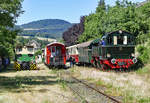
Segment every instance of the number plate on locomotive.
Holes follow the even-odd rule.
[[[125,65],[125,62],[118,62],[118,65]]]

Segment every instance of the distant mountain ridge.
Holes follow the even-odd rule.
[[[52,38],[56,39],[57,38],[62,38],[62,33],[72,26],[72,25],[74,25],[69,22],[64,20],[56,19],[43,19],[45,20],[41,20],[30,22],[26,24],[21,25],[17,25],[16,27],[21,29],[24,32],[22,32],[18,35],[23,36],[36,36]]]

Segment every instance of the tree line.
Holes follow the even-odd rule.
[[[132,33],[137,39],[137,43],[142,43],[146,41],[147,41],[147,35],[149,38],[150,18],[150,3],[146,3],[146,4],[139,7],[138,8],[138,4],[130,2],[126,0],[122,0],[122,1],[117,0],[114,6],[110,6],[105,4],[105,0],[100,0],[96,9],[96,12],[92,13],[87,16],[84,16],[84,21],[85,22],[80,22],[81,25],[83,23],[83,25],[81,28],[75,29],[77,27],[73,26],[72,28],[68,29],[68,31],[64,32],[63,37],[66,44],[68,44],[69,40],[66,38],[74,38],[74,34],[78,36],[70,44],[75,44],[81,42],[85,42],[89,40],[99,38],[104,34],[107,32],[111,32],[115,30],[124,30]],[[80,29],[85,30],[82,32],[80,32]]]
[[[95,12],[90,14],[86,16],[84,16],[84,21],[83,21],[76,25],[82,24],[83,25],[78,27],[80,28],[76,28],[76,26],[72,26],[68,31],[64,32],[63,37],[65,44],[68,46],[83,42],[84,42],[98,38],[101,38],[103,34],[114,31],[119,30],[123,30],[127,31],[131,33],[135,36],[136,40],[136,50],[137,50],[139,54],[138,58],[144,63],[148,63],[150,59],[150,34],[150,1],[148,1],[141,5],[136,3],[133,3],[127,0],[121,0],[123,1],[118,0],[116,1],[114,6],[110,6],[105,4],[105,0],[100,0],[97,7]]]

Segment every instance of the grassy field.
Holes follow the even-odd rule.
[[[73,97],[71,92],[65,88],[65,85],[62,80],[61,82],[60,79],[57,75],[56,71],[50,70],[46,67],[43,65],[41,65],[43,69],[42,70],[28,71],[19,71],[11,70],[5,71],[0,73],[0,103],[72,103],[69,101],[71,101]]]
[[[56,41],[56,39],[49,38],[39,37],[34,37],[40,40],[49,41],[49,42]],[[19,36],[17,37],[22,37],[27,39],[31,37],[29,36]]]
[[[39,64],[40,70],[32,71],[16,71],[11,68],[8,70],[0,73],[0,103],[77,103],[72,101],[74,97],[73,96],[72,92],[67,88],[66,83],[60,79],[59,74],[60,73],[67,70],[48,69],[44,64]],[[95,69],[91,67],[80,67],[76,66],[68,70],[72,72],[72,74],[80,79],[84,79],[99,86],[105,87],[104,92],[112,96],[120,97],[123,103],[150,103],[150,71],[149,65],[146,65],[146,66],[136,71],[128,72],[113,72],[115,71],[108,72],[100,71]]]
[[[101,86],[106,88],[104,92],[112,96],[118,96],[122,98],[122,102],[125,103],[150,103],[150,74],[150,69],[149,67],[150,65],[148,65],[136,71],[128,72],[115,72],[113,71],[109,72],[105,72],[97,70],[93,69],[95,68],[81,67],[75,67],[70,70],[78,77],[78,78],[87,80],[92,83],[94,83],[98,86]]]

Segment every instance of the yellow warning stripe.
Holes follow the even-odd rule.
[[[36,64],[30,64],[30,70],[37,70]]]
[[[20,70],[21,70],[21,65],[19,63],[15,62],[14,65],[14,66],[17,71]]]
[[[14,67],[17,71],[20,70],[18,71],[23,70],[26,68],[21,68],[21,66],[18,62],[14,62]],[[37,68],[36,64],[30,64],[30,70],[37,70]]]

